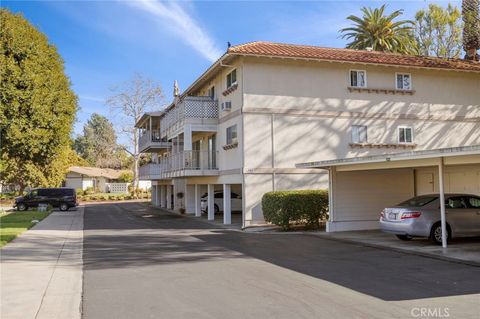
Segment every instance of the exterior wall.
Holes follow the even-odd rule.
[[[368,229],[375,229],[379,227],[378,221],[381,211],[386,207],[397,204],[414,196],[414,169],[400,169],[355,171],[337,172],[333,173],[331,196],[333,208],[327,226],[327,231],[359,230]]]
[[[272,59],[246,58],[243,68],[244,86],[243,123],[244,172],[264,171],[275,168],[275,171],[294,168],[296,163],[398,152],[480,144],[480,75],[472,73],[439,71],[391,67],[320,62],[306,62]],[[352,92],[348,91],[349,69],[367,70],[367,88],[395,89],[395,72],[411,73],[413,94],[392,94],[369,92]],[[246,194],[245,199],[246,219],[252,218],[252,224],[261,220],[260,200],[264,192],[272,190],[273,175],[269,177],[249,177],[245,175]],[[367,125],[368,143],[390,144],[390,147],[352,147],[351,125]],[[398,126],[412,126],[415,147],[398,145]],[[312,185],[303,177],[294,182],[288,183],[285,188],[308,188]],[[314,186],[327,189],[327,178],[322,174],[321,183]],[[249,183],[258,189],[257,193],[249,191]]]
[[[480,197],[480,164],[476,165],[465,165],[445,166],[444,173],[444,188],[446,193],[465,193],[479,195]],[[420,195],[432,193],[438,193],[439,189],[438,178],[438,169],[437,167],[430,168],[419,168],[415,170],[416,195]]]
[[[84,178],[82,175],[74,172],[68,172],[65,179],[65,187],[84,190],[83,182],[82,182]]]
[[[398,144],[397,127],[402,125],[413,126],[415,150],[480,144],[480,75],[472,73],[439,71],[373,66],[360,66],[352,64],[287,62],[282,60],[281,64],[272,60],[248,60],[245,65],[245,85],[244,112],[248,114],[249,127],[261,128],[252,131],[246,126],[249,136],[245,136],[245,142],[258,140],[255,135],[261,135],[260,139],[266,139],[265,134],[269,134],[268,127],[275,132],[274,147],[279,151],[275,159],[278,164],[289,166],[293,163],[292,158],[296,158],[296,163],[302,162],[406,151],[402,148],[351,148],[351,125],[367,125],[369,143]],[[411,73],[414,94],[358,93],[347,90],[349,69],[366,69],[368,88],[393,89],[395,72]],[[268,160],[268,154],[261,159],[255,158],[253,164]],[[248,162],[250,157],[246,156],[246,166],[252,165]],[[268,116],[273,118],[268,125]]]
[[[83,180],[82,185],[83,190],[85,190],[89,187],[94,187],[94,180],[92,178],[88,177],[85,176]]]
[[[232,67],[223,67],[219,73],[214,78],[208,82],[199,90],[198,95],[207,95],[208,90],[211,86],[215,86],[215,98],[218,99],[219,115],[219,123],[217,128],[216,145],[218,152],[217,163],[219,166],[219,170],[241,169],[242,165],[242,122],[241,111],[243,104],[243,66],[242,59],[238,59],[228,64]],[[239,146],[236,148],[225,150],[221,147],[226,144],[226,128],[236,124],[237,126],[237,131]],[[237,89],[225,96],[221,93],[226,89],[226,75],[236,68],[237,78]],[[221,111],[221,104],[225,102],[231,102],[232,107],[230,111]]]

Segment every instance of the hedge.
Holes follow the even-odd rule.
[[[262,198],[262,208],[264,217],[266,221],[281,226],[283,230],[288,230],[291,223],[304,223],[309,227],[318,228],[320,220],[326,219],[328,212],[328,190],[294,190],[292,191],[277,191],[265,193]]]

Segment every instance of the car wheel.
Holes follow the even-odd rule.
[[[28,209],[27,205],[23,204],[25,203],[21,203],[17,205],[17,210],[20,211],[26,211]]]
[[[430,239],[436,244],[438,245],[442,245],[442,236],[441,223],[439,222],[437,223],[435,223],[432,227],[430,235]],[[447,223],[447,243],[451,236],[451,231],[449,226]]]
[[[215,214],[218,214],[219,212],[219,208],[217,204],[215,204],[214,209]]]
[[[69,207],[66,203],[62,203],[61,205],[60,203],[60,210],[62,211],[66,211],[70,208]]]
[[[406,235],[396,235],[396,237],[400,240],[404,241],[408,241],[413,239],[413,237]]]

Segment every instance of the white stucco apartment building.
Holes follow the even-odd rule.
[[[200,197],[206,193],[210,208],[216,204],[214,193],[223,191],[241,199],[243,227],[263,222],[261,199],[265,192],[276,190],[329,188],[329,173],[332,177],[332,166],[321,162],[376,156],[480,145],[480,63],[471,61],[409,56],[377,52],[281,44],[265,42],[254,42],[230,47],[224,55],[183,92],[176,95],[172,104],[162,111],[145,114],[136,124],[142,131],[140,151],[153,153],[153,162],[140,168],[140,178],[152,180],[153,205],[175,209],[185,208],[187,213],[200,215]],[[350,210],[339,219],[341,212],[336,213],[337,221],[330,220],[329,230],[365,229],[378,227],[378,207],[389,201],[395,203],[412,195],[435,191],[435,175],[429,166],[408,168],[407,180],[391,175],[371,179],[378,181],[384,178],[398,178],[399,183],[392,182],[389,190],[395,192],[358,215]],[[469,183],[469,191],[480,195],[480,159],[474,156],[473,161],[455,168],[457,175],[451,177],[451,184]],[[345,181],[342,187],[362,188],[362,183],[377,175],[373,172],[356,178],[355,182]],[[224,195],[224,219],[226,223],[230,222],[230,199]],[[336,221],[344,226],[333,227]]]

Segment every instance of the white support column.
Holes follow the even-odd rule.
[[[184,130],[184,139],[183,144],[184,142],[183,149],[183,150],[187,151],[191,151],[192,149],[192,130],[191,125],[185,125]]]
[[[443,248],[447,248],[447,237],[446,218],[445,205],[444,184],[444,161],[442,156],[438,167],[439,179],[439,190],[441,219],[442,241],[442,246]]]
[[[200,188],[201,188],[199,184],[195,184],[195,215],[196,217],[200,217],[201,215],[201,197]]]
[[[328,171],[329,177],[329,188],[328,192],[329,206],[329,218],[326,224],[326,232],[330,232],[334,231],[334,229],[333,225],[335,221],[334,199],[334,186],[336,182],[335,180],[336,172],[336,168],[334,167],[330,167]]]
[[[166,186],[162,185],[160,185],[160,207],[162,208],[166,208]]]
[[[207,191],[208,195],[207,199],[208,213],[208,220],[214,220],[215,213],[214,202],[214,184],[208,184]]]
[[[156,196],[155,197],[155,202],[156,200],[155,205],[156,207],[160,207],[161,205],[161,187],[163,186],[159,185],[156,185],[155,188],[155,192]]]
[[[167,185],[166,188],[166,200],[167,206],[166,208],[170,210],[171,208],[172,210],[172,187],[171,185]]]
[[[152,185],[151,188],[151,202],[152,206],[154,206],[155,208],[157,200],[156,199],[156,190],[157,186],[156,185]]]
[[[223,184],[223,223],[226,224],[231,224],[231,185],[229,184]]]

